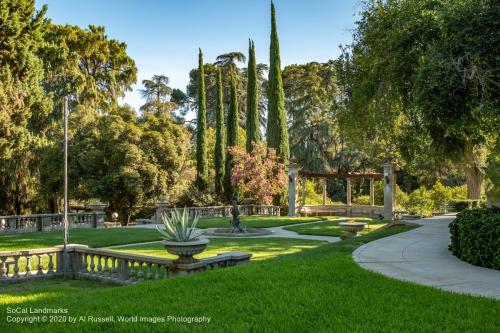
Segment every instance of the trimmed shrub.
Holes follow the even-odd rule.
[[[453,200],[453,205],[454,209],[456,212],[460,212],[466,209],[476,208],[480,207],[482,203],[480,200],[462,199],[456,199],[458,200]]]
[[[363,195],[353,198],[352,203],[358,205],[370,205],[370,196],[368,195]]]
[[[451,238],[450,251],[462,260],[471,263],[471,264],[500,270],[500,208],[478,208],[474,209],[466,209],[459,213],[454,221],[449,224]]]

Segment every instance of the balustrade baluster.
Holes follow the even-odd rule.
[[[101,255],[97,255],[97,272],[98,274],[102,274],[102,265],[101,261],[102,257]]]
[[[14,272],[13,276],[14,278],[18,278],[20,277],[19,272],[19,256],[14,256]]]
[[[6,279],[8,278],[8,274],[6,260],[7,262],[7,257],[1,257],[0,260],[1,260],[0,273],[0,279]]]
[[[116,278],[117,273],[116,270],[116,261],[117,259],[113,257],[111,259],[111,276],[114,278]]]
[[[159,264],[156,265],[156,270],[155,279],[157,280],[161,279],[161,265]]]
[[[137,276],[135,268],[135,261],[133,260],[131,260],[130,265],[130,276],[129,280],[132,281],[136,280],[136,276]]]
[[[105,256],[103,257],[104,259],[104,263],[103,274],[108,275],[109,275],[109,268],[108,263],[109,257]]]
[[[42,275],[44,274],[43,269],[43,260],[42,255],[37,255],[38,261],[37,269],[38,269],[36,274],[38,275]]]
[[[147,280],[151,280],[152,278],[152,265],[151,263],[147,263],[147,271],[146,278]]]
[[[28,255],[26,257],[26,266],[25,277],[29,277],[31,274],[31,257],[32,256]]]
[[[164,279],[167,279],[169,276],[169,266],[167,265],[164,266],[165,271],[164,275]]]
[[[48,256],[49,256],[48,271],[47,273],[50,274],[54,273],[54,265],[53,256],[55,256],[51,253],[49,253]]]
[[[95,267],[94,258],[94,254],[90,254],[90,273],[93,274],[95,273]]]
[[[80,270],[84,273],[88,273],[88,268],[87,270],[88,264],[88,254],[84,253],[81,254],[82,259],[82,263],[81,266],[82,270]]]
[[[144,280],[143,263],[144,262],[140,261],[138,262],[139,266],[138,275],[138,280],[140,281]]]

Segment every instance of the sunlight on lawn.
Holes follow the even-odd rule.
[[[300,252],[309,249],[315,248],[323,244],[323,242],[304,240],[275,238],[241,239],[217,238],[211,238],[206,251],[195,257],[198,258],[204,258],[214,256],[220,253],[235,251],[252,253],[252,260],[263,260],[273,258],[282,255],[286,255]],[[169,254],[164,248],[162,242],[157,243],[116,248],[110,249],[116,251],[175,259],[176,256]]]

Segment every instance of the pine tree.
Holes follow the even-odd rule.
[[[234,72],[231,70],[230,89],[230,102],[227,125],[227,147],[238,146],[238,138],[239,120],[237,91]],[[225,185],[226,195],[228,199],[234,192],[234,188],[231,184],[232,157],[231,154],[227,154],[226,163],[225,178],[226,180]]]
[[[285,106],[281,67],[278,36],[276,28],[275,7],[271,1],[271,31],[270,54],[269,82],[268,99],[268,112],[267,137],[267,144],[269,148],[274,148],[282,163],[288,164],[289,158],[289,145]]]
[[[260,141],[259,124],[258,95],[259,97],[258,91],[257,72],[256,67],[255,50],[253,41],[249,41],[249,56],[248,69],[247,92],[247,104],[246,127],[246,150],[249,154],[251,152],[253,143],[257,143]]]
[[[215,191],[218,195],[222,195],[224,191],[225,159],[226,159],[226,143],[224,121],[223,91],[222,80],[222,76],[220,66],[217,70],[217,100],[216,123],[216,132],[215,155],[214,161],[215,175]]]
[[[196,154],[197,164],[196,168],[197,174],[196,182],[200,190],[204,189],[207,183],[208,174],[207,161],[206,136],[206,104],[205,89],[204,72],[203,55],[201,49],[199,49],[199,57],[198,80],[198,95],[197,102],[198,106],[197,121],[197,131]]]

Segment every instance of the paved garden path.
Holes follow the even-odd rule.
[[[403,233],[384,238],[365,244],[354,251],[353,258],[360,266],[387,276],[402,280],[406,280],[425,285],[439,288],[444,290],[490,297],[500,299],[500,271],[474,266],[460,260],[451,254],[448,249],[450,239],[448,225],[455,217],[451,214],[412,221],[422,225],[422,227]]]

